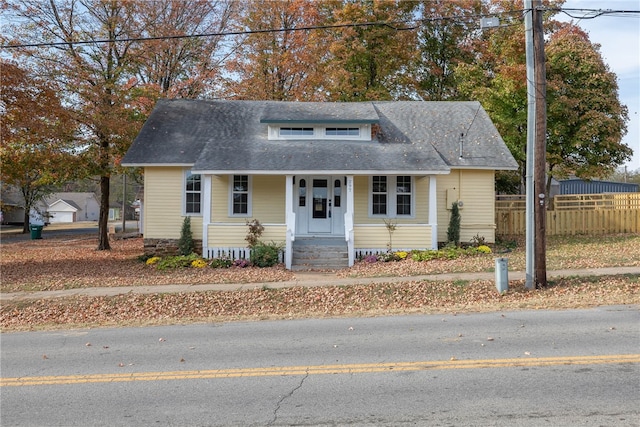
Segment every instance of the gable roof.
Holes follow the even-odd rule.
[[[517,169],[517,164],[487,114],[478,102],[443,102],[399,101],[343,103],[315,103],[264,101],[212,101],[175,99],[158,101],[149,118],[122,161],[122,166],[189,166],[196,172],[220,174],[231,173],[349,173],[353,174],[392,173],[407,174],[446,173],[452,168]],[[306,139],[268,140],[268,125],[292,123],[325,124],[368,124],[380,129],[370,142],[344,139]]]
[[[81,210],[80,206],[79,206],[72,200],[59,199],[51,203],[49,203],[48,209],[49,211],[56,210],[70,210],[68,209],[69,207],[71,211],[77,211]],[[58,208],[55,206],[57,205],[61,206]],[[55,207],[57,208],[55,209],[51,209]]]
[[[93,200],[98,203],[95,193],[91,192],[56,192],[58,193],[53,193],[45,197],[45,203],[50,206],[60,201],[61,200],[73,207],[80,209],[84,209],[82,207],[87,205],[87,200]]]

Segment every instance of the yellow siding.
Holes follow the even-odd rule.
[[[372,222],[368,215],[368,206],[369,178],[364,176],[356,176],[354,179],[354,224],[367,224]]]
[[[144,238],[164,238],[179,239],[183,221],[182,207],[183,195],[182,191],[183,181],[183,169],[178,167],[146,167],[144,175],[144,183],[145,192],[143,213],[144,217]],[[191,227],[194,239],[202,239],[202,218],[194,215],[191,219]]]
[[[363,176],[356,176],[354,179],[354,224],[385,224],[381,218],[373,218],[369,217],[369,177]],[[428,224],[429,177],[414,177],[414,183],[415,214],[413,218],[402,218],[397,219],[397,223],[402,224]]]
[[[426,225],[398,225],[392,234],[391,239],[392,249],[423,249],[431,247],[431,228]],[[383,249],[388,248],[389,240],[389,233],[385,225],[381,226],[358,226],[354,227],[354,234],[355,238],[354,247],[357,249]]]
[[[271,223],[279,223],[284,224],[285,220],[285,176],[252,176],[252,190],[251,194],[252,214],[250,217],[233,217],[229,216],[230,209],[229,205],[230,201],[229,197],[229,176],[213,176],[212,181],[212,222],[240,223],[245,224],[248,219],[258,219],[262,224]]]
[[[225,175],[225,176],[212,176],[211,215],[211,222],[232,222],[240,223],[244,225],[246,221],[246,218],[229,218],[229,177]]]
[[[271,223],[276,223],[285,224],[285,200],[286,184],[284,176],[253,176],[253,184],[252,217],[258,219],[262,224]]]
[[[458,200],[463,201],[463,206],[460,210],[461,220],[461,242],[468,242],[477,234],[484,237],[487,242],[495,242],[495,206],[494,171],[476,170],[452,170],[451,174],[437,177],[438,192],[437,196],[438,210],[438,241],[443,242],[447,240],[447,232],[450,216],[450,207],[447,203],[447,193],[449,189],[449,197],[453,198],[454,193],[458,195]]]

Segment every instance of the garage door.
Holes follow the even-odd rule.
[[[50,217],[50,223],[71,223],[73,222],[74,214],[73,212],[50,212],[53,216]]]

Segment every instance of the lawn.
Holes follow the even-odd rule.
[[[640,304],[640,279],[638,275],[579,278],[566,277],[551,281],[548,289],[528,291],[520,281],[511,281],[509,291],[500,296],[491,281],[449,281],[427,282],[410,276],[450,272],[469,272],[492,271],[495,256],[508,257],[510,271],[524,270],[525,257],[523,241],[501,242],[494,249],[494,253],[449,260],[358,263],[351,268],[335,272],[336,277],[407,277],[406,282],[365,285],[275,289],[262,285],[249,291],[199,292],[176,294],[127,294],[114,297],[78,297],[55,299],[4,301],[0,310],[0,325],[3,331],[31,329],[178,323],[182,322],[246,320],[336,316],[362,316],[416,313],[447,313],[551,308],[555,309],[617,304]],[[138,260],[143,251],[141,238],[112,241],[112,251],[96,251],[97,241],[93,236],[63,236],[55,239],[19,241],[5,238],[0,244],[2,281],[1,292],[51,290],[103,286],[141,286],[186,283],[267,283],[294,279],[296,275],[280,266],[266,269],[252,268],[213,269],[208,267],[160,271]],[[617,235],[596,237],[578,236],[548,239],[547,270],[620,266],[640,266],[640,236]]]

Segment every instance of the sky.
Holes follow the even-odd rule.
[[[593,19],[576,19],[561,13],[555,17],[563,21],[571,21],[587,32],[592,43],[601,44],[600,51],[606,64],[618,76],[619,94],[620,101],[627,106],[630,120],[627,124],[628,131],[622,142],[635,150],[632,160],[626,164],[628,171],[640,171],[640,13],[628,14],[602,15]],[[640,11],[640,0],[567,0],[561,8],[566,9],[592,9]],[[571,11],[572,16],[584,16],[587,12]]]

